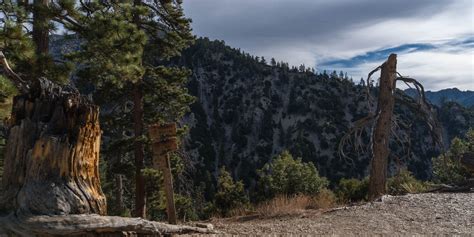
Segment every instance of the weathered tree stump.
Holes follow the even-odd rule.
[[[68,86],[61,86],[42,78],[26,82],[10,68],[2,51],[0,49],[0,63],[9,78],[22,94],[14,98],[11,119],[6,123],[8,135],[4,160],[4,169],[0,199],[0,237],[7,236],[156,236],[190,233],[213,233],[212,226],[203,228],[177,225],[172,225],[135,218],[100,216],[106,214],[106,200],[100,186],[99,165],[100,140],[101,132],[99,122],[99,108],[73,88]]]
[[[11,117],[8,126],[8,138],[6,146],[4,174],[2,185],[4,192],[0,199],[0,210],[4,212],[18,212],[39,215],[89,214],[106,214],[106,199],[101,189],[98,169],[101,131],[99,124],[99,108],[93,104],[86,98],[80,95],[76,89],[68,86],[59,86],[45,79],[39,79],[30,84],[29,92],[15,97]]]

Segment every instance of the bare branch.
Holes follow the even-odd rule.
[[[361,144],[361,140],[360,138],[363,131],[366,127],[366,126],[372,122],[373,122],[376,117],[374,113],[369,113],[369,115],[365,117],[354,122],[354,126],[342,137],[338,147],[338,152],[341,158],[345,158],[349,157],[344,153],[344,147],[349,144],[355,145],[354,146],[354,147],[357,151],[364,146]],[[353,135],[355,136],[354,143],[352,144],[351,141],[351,136]]]
[[[372,111],[373,105],[373,101],[370,92],[370,79],[372,75],[376,72],[381,69],[382,65],[376,68],[369,73],[366,82],[367,80],[366,87],[366,91],[368,102],[368,107],[369,111]]]
[[[431,135],[436,143],[441,146],[441,149],[444,150],[441,127],[438,120],[437,121],[436,112],[428,102],[426,99],[424,88],[422,84],[415,79],[401,76],[397,71],[398,76],[396,81],[402,81],[407,84],[412,84],[416,89],[418,93],[418,102],[417,106],[406,102],[405,100],[401,99],[402,103],[404,103],[415,109],[414,111],[419,112],[424,116],[430,130]]]
[[[0,63],[3,67],[3,68],[7,75],[10,80],[18,90],[22,93],[24,93],[28,91],[28,86],[26,82],[17,74],[13,71],[9,65],[7,60],[4,54],[3,55],[3,51],[0,51]]]

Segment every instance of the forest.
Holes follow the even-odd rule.
[[[80,1],[59,0],[5,1],[0,5],[0,114],[2,118],[0,138],[0,235],[41,236],[69,235],[77,236],[127,236],[118,233],[134,233],[142,236],[193,233],[216,233],[209,225],[200,223],[214,219],[253,215],[268,216],[292,213],[296,209],[323,210],[384,199],[385,195],[398,195],[440,192],[472,192],[474,188],[474,107],[447,100],[428,101],[421,81],[402,75],[404,68],[397,66],[397,55],[392,54],[365,78],[353,78],[343,71],[319,70],[303,64],[296,66],[273,58],[267,59],[227,45],[223,40],[213,40],[193,35],[191,18],[185,17],[182,0]],[[398,87],[397,80],[414,88],[408,93]],[[169,126],[174,130],[159,133]]]

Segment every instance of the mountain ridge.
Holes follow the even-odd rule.
[[[368,111],[365,95],[365,87],[352,81],[341,73],[336,72],[315,74],[311,69],[291,67],[284,63],[272,61],[271,66],[263,59],[230,47],[222,41],[212,41],[206,38],[196,40],[196,44],[183,52],[183,56],[174,60],[176,65],[183,66],[191,69],[193,73],[189,80],[189,92],[198,99],[191,107],[191,112],[185,120],[190,127],[190,133],[185,142],[187,151],[196,166],[197,174],[195,178],[207,184],[214,183],[218,167],[226,166],[237,179],[242,179],[249,188],[254,187],[258,169],[280,152],[286,150],[305,161],[314,163],[322,175],[335,182],[341,178],[362,178],[368,175],[368,167],[370,160],[368,154],[356,154],[351,150],[349,159],[341,158],[338,153],[337,147],[342,136],[346,133],[356,120],[366,115]],[[421,179],[429,178],[431,171],[431,158],[439,155],[439,148],[433,146],[427,125],[405,106],[398,104],[396,108],[396,118],[403,120],[407,127],[406,131],[400,130],[398,135],[411,137],[410,151],[403,150],[409,143],[399,146],[394,139],[391,145],[394,156],[390,158],[392,174],[398,169],[396,163],[400,162]],[[454,136],[462,136],[466,129],[473,126],[474,118],[472,113],[452,105],[438,108],[440,114],[453,113],[460,114],[452,124],[444,123],[451,118],[441,117],[446,132],[445,140],[449,142]],[[397,94],[408,99],[401,90],[397,90]],[[363,138],[368,144],[368,135],[364,132]]]
[[[437,91],[426,91],[425,94],[427,99],[432,103],[438,106],[440,106],[445,102],[451,101],[456,102],[466,107],[474,106],[474,91],[468,90],[463,91],[456,88],[448,88]],[[418,97],[416,89],[410,88],[404,90],[405,93],[414,98]]]

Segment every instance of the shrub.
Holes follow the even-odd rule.
[[[244,187],[242,181],[234,182],[234,181],[229,172],[228,173],[223,166],[220,170],[220,174],[218,180],[217,192],[215,196],[215,205],[220,215],[225,216],[229,216],[229,215],[233,209],[245,207],[249,205],[249,201],[247,195],[245,194]]]
[[[270,198],[280,195],[285,195],[289,196],[298,194],[315,195],[319,193],[321,189],[327,187],[328,183],[327,179],[323,177],[320,177],[318,171],[314,165],[315,164],[302,162],[301,158],[293,159],[292,155],[287,151],[284,151],[283,153],[264,165],[262,169],[258,171],[260,177],[259,182],[259,186],[263,197]]]
[[[330,190],[326,188],[323,188],[314,198],[313,196],[310,206],[308,206],[308,208],[317,209],[324,209],[333,207],[336,203],[336,195]]]
[[[367,200],[368,186],[368,178],[362,179],[364,180],[359,180],[354,178],[350,179],[346,179],[344,178],[339,181],[339,184],[336,193],[339,200],[340,201],[344,203],[351,202],[355,202],[360,201]]]
[[[403,195],[409,193],[418,193],[425,192],[429,188],[429,184],[416,179],[409,170],[401,170],[399,174],[388,179],[387,183],[388,189],[388,193],[392,195]]]
[[[433,165],[434,182],[438,183],[455,184],[460,183],[471,177],[471,175],[466,168],[462,166],[460,160],[463,154],[467,152],[474,152],[474,129],[470,129],[466,135],[466,139],[463,140],[458,138],[453,139],[449,150],[445,153],[436,158],[432,158]]]

